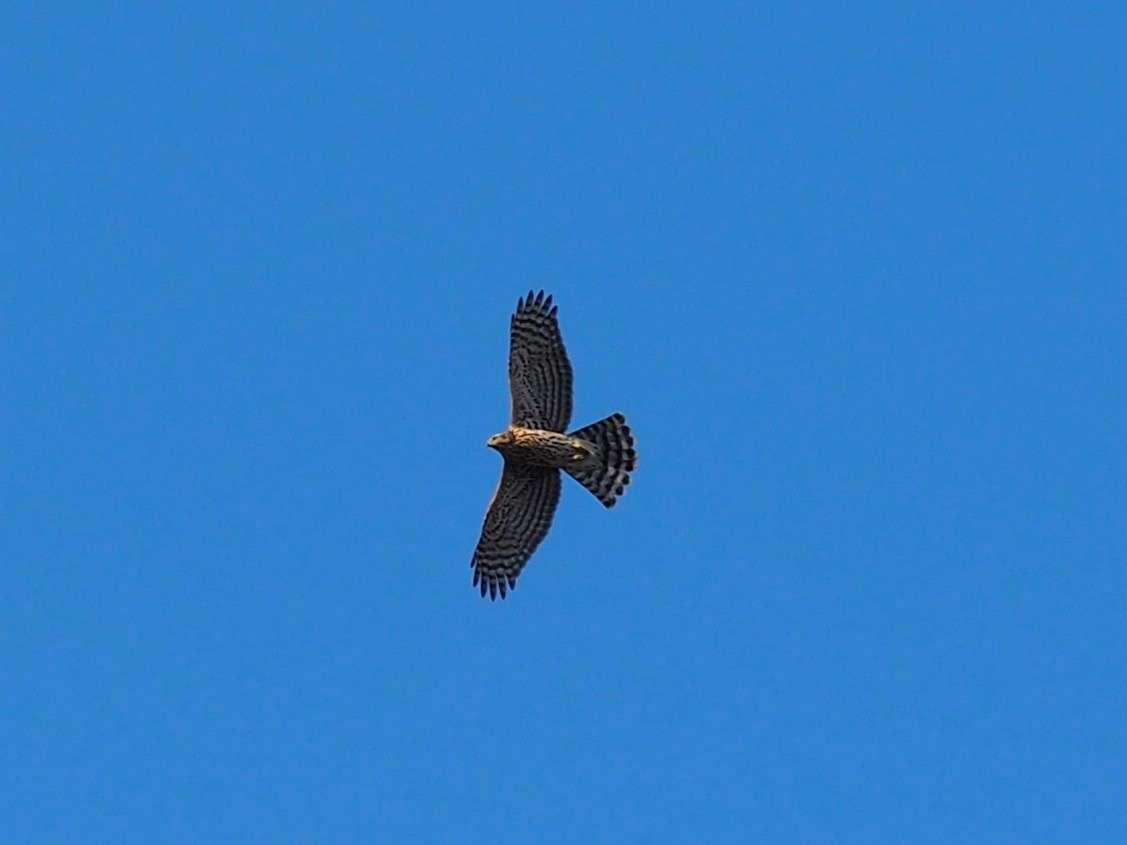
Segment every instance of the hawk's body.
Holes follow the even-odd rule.
[[[569,463],[575,453],[577,444],[574,439],[560,432],[511,426],[507,433],[511,434],[511,440],[499,441],[496,448],[505,455],[530,465],[561,469]]]
[[[624,417],[619,413],[570,434],[564,434],[572,413],[572,372],[556,319],[557,308],[541,293],[521,300],[512,319],[509,370],[512,403],[510,428],[492,437],[487,444],[502,453],[505,462],[502,477],[489,509],[472,563],[475,585],[493,598],[515,587],[517,576],[550,527],[560,495],[560,469],[567,472],[610,508],[624,491],[636,462],[633,438]]]

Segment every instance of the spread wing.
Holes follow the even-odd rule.
[[[551,296],[545,297],[543,290],[534,296],[530,290],[527,300],[521,298],[511,322],[511,341],[509,363],[509,375],[511,395],[511,421],[514,426],[564,432],[572,416],[573,371],[564,346]]]
[[[559,499],[561,486],[559,470],[526,465],[506,459],[500,482],[486,515],[481,536],[473,557],[474,585],[479,586],[483,597],[488,591],[492,599],[499,593],[503,599],[508,589],[515,588],[517,577],[550,528]]]

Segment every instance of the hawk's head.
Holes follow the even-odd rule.
[[[499,450],[502,446],[510,445],[513,441],[513,436],[511,431],[507,430],[491,436],[487,442],[487,446]]]

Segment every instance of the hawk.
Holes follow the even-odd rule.
[[[493,599],[515,588],[517,577],[550,528],[561,492],[561,469],[581,484],[610,509],[629,483],[636,464],[634,439],[623,415],[618,413],[568,434],[566,430],[572,414],[573,372],[563,343],[551,295],[530,293],[520,298],[511,320],[509,367],[512,418],[508,428],[488,439],[487,445],[501,453],[504,463],[500,482],[486,514],[483,529],[472,560],[473,584]]]

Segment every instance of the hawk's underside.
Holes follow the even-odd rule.
[[[509,428],[489,439],[488,445],[502,453],[504,464],[501,479],[487,512],[481,536],[473,557],[474,583],[484,595],[505,597],[533,552],[548,533],[559,500],[562,469],[586,487],[609,509],[624,491],[636,463],[633,438],[622,414],[616,414],[570,434],[564,434],[572,413],[572,370],[561,336],[552,297],[541,293],[520,299],[511,321],[509,372],[511,399],[511,422]]]

